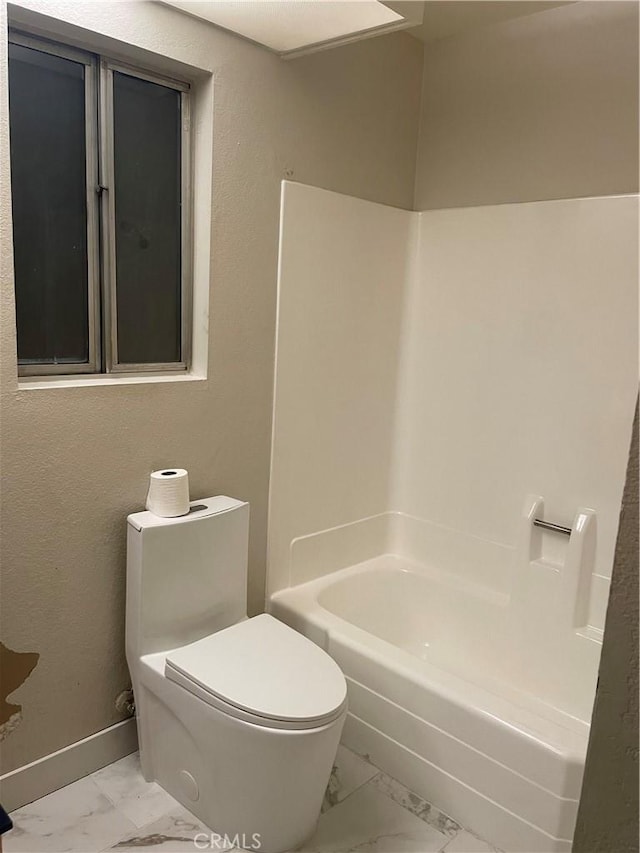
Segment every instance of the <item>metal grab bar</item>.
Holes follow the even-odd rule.
[[[571,536],[572,528],[546,521],[542,519],[534,518],[533,525],[541,528],[564,535]]]

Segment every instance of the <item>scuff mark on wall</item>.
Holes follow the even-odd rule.
[[[0,741],[4,740],[19,724],[22,719],[22,706],[7,701],[10,694],[23,684],[36,666],[40,656],[38,652],[17,652],[9,648],[0,641]]]

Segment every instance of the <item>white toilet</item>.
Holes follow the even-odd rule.
[[[249,504],[221,496],[192,503],[189,515],[166,519],[145,511],[128,516],[126,650],[134,688],[142,770],[147,780],[155,780],[225,841],[241,847],[275,853],[298,848],[314,831],[346,714],[346,682],[338,666],[321,648],[268,614],[247,619],[246,599]],[[210,849],[211,839],[200,839],[201,849]]]

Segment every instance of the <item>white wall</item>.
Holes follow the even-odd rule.
[[[570,526],[579,507],[594,508],[599,520],[591,623],[601,627],[616,535],[638,378],[637,197],[595,198],[457,209],[408,214],[304,186],[285,187],[281,232],[280,307],[271,488],[269,586],[272,591],[371,556],[371,549],[393,548],[426,559],[447,560],[447,567],[504,589],[516,567],[514,547],[526,495],[542,494],[548,519]],[[309,534],[372,516],[376,519],[320,537]],[[565,546],[549,536],[544,549]]]
[[[385,512],[388,507],[402,304],[412,213],[293,183],[284,183],[282,197],[276,376],[269,517],[269,592],[290,585],[291,543],[293,539]],[[294,583],[306,578],[293,577]]]
[[[396,510],[498,543],[513,544],[526,494],[542,494],[549,519],[571,526],[577,507],[590,507],[598,512],[598,574],[610,575],[637,388],[637,241],[638,203],[636,197],[567,200],[433,211],[420,214],[419,247],[405,324],[394,486],[390,502]]]

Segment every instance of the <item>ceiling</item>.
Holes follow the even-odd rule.
[[[421,25],[411,29],[410,33],[426,43],[451,36],[457,33],[506,20],[531,14],[551,8],[569,4],[565,2],[544,2],[544,0],[495,0],[491,2],[483,0],[428,0],[422,4],[424,8],[423,21]],[[417,5],[411,0],[406,3],[393,3],[393,8],[401,11],[402,5],[413,6]]]
[[[185,14],[197,17],[268,48],[286,58],[380,33],[417,25],[421,19],[422,6],[420,2],[405,3],[406,8],[401,14],[393,10],[394,3],[379,2],[375,0],[158,0],[163,4],[175,7]]]
[[[420,0],[155,0],[232,32],[270,49],[287,58],[397,29],[403,29],[427,44],[465,31],[564,5],[568,2],[548,2],[544,0]]]

